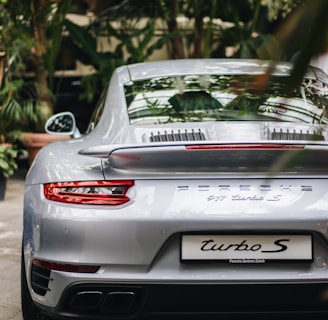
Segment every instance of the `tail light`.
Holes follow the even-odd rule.
[[[119,205],[127,202],[131,199],[126,194],[129,188],[134,185],[134,180],[114,180],[112,181],[91,181],[69,182],[65,182],[49,183],[44,185],[44,194],[47,199],[54,201],[69,203],[84,204],[107,205]]]

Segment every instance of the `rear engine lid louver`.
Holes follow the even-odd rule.
[[[201,130],[201,129],[196,130],[192,129],[193,130],[168,130],[155,132],[151,132],[150,136],[149,138],[150,142],[161,142],[180,141],[205,141],[206,139],[205,135]]]
[[[314,129],[311,133],[309,130],[304,131],[304,132],[301,130],[297,132],[296,130],[288,130],[290,129],[284,130],[281,129],[277,130],[275,128],[271,134],[271,140],[296,140],[321,141],[325,141],[324,136],[320,133],[314,131]]]

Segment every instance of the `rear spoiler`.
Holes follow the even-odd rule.
[[[89,148],[81,150],[78,154],[107,159],[107,166],[114,170],[125,170],[137,172],[172,172],[181,173],[200,172],[245,173],[249,172],[296,173],[328,174],[328,145],[321,142],[306,143],[280,142],[250,142],[242,143],[220,142],[189,142],[185,143],[181,142],[174,143],[119,145],[107,145]]]

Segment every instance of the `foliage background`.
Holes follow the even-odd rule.
[[[290,61],[298,53],[287,89],[294,90],[299,84],[306,69],[312,58],[328,50],[328,0],[322,0],[135,0],[0,0],[0,137],[2,142],[6,142],[16,131],[26,127],[33,131],[42,131],[45,119],[53,112],[58,93],[54,83],[56,67],[66,65],[58,63],[58,59],[62,54],[63,49],[69,53],[69,61],[79,61],[93,68],[94,72],[82,77],[81,88],[76,104],[83,100],[94,106],[97,99],[109,80],[114,69],[120,65],[151,60],[156,52],[165,50],[168,59],[199,58],[248,58],[269,59],[273,61],[265,76],[260,79],[259,91],[264,88],[274,67],[274,61],[281,60]],[[88,23],[82,25],[75,23],[69,18],[69,14],[77,14],[88,18]],[[34,77],[25,77],[29,71]]]

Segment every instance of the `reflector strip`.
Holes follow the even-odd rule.
[[[52,270],[65,272],[86,273],[96,273],[100,268],[100,266],[80,265],[63,264],[52,262],[44,261],[36,259],[35,258],[32,263],[37,266],[47,269]]]
[[[125,195],[129,188],[134,185],[134,180],[114,180],[112,181],[91,181],[69,182],[61,182],[45,184],[44,187],[44,195],[49,200],[60,202],[82,204],[111,205],[119,205],[127,202],[131,199]]]
[[[185,146],[186,150],[243,150],[247,149],[260,150],[266,149],[270,150],[281,149],[291,149],[298,150],[303,149],[306,147],[303,145],[298,145],[292,144],[294,145],[282,144],[224,144],[216,145],[218,144],[214,145],[189,145]]]

